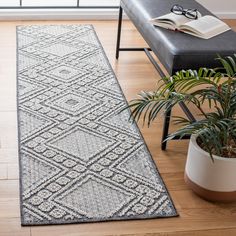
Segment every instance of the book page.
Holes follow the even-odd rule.
[[[159,23],[161,23],[162,28],[164,23],[165,25],[165,23],[173,26],[173,28],[177,28],[177,29],[182,25],[193,20],[189,19],[183,15],[177,15],[173,13],[169,13],[169,14],[164,15],[150,20],[153,24],[159,26],[158,22]]]
[[[230,29],[230,27],[222,21],[217,18],[213,16],[206,16],[202,17],[197,20],[185,23],[185,24],[180,27],[184,32],[185,28],[187,30],[191,30],[197,32],[202,35],[206,35],[205,36],[224,32]]]

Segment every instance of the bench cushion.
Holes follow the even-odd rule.
[[[215,60],[218,54],[222,56],[228,56],[236,53],[236,32],[231,30],[208,40],[202,39],[179,32],[172,31],[153,26],[149,21],[150,19],[169,13],[171,8],[175,4],[179,4],[186,8],[196,8],[204,15],[214,15],[197,2],[193,0],[121,0],[121,6],[130,19],[134,24],[145,40],[167,70],[170,75],[177,71],[183,69],[197,69],[200,67],[205,67],[214,68],[219,66],[219,62]]]

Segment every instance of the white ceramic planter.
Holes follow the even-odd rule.
[[[189,187],[199,195],[204,198],[208,200],[215,201],[236,201],[236,158],[223,158],[218,156],[214,156],[214,163],[208,153],[200,148],[196,141],[196,136],[192,136],[190,140],[187,160],[185,170],[185,180]]]

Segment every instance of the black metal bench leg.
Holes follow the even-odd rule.
[[[167,138],[169,133],[169,129],[171,114],[171,110],[169,111],[165,114],[164,124],[162,138],[161,148],[162,150],[166,150],[167,144],[166,138]]]
[[[119,10],[119,14],[118,27],[117,37],[116,52],[116,59],[117,59],[119,58],[120,46],[121,32],[122,26],[123,10],[121,6],[120,6]]]

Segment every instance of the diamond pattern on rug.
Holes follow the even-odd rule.
[[[130,121],[129,123],[129,114],[122,114],[112,113],[111,115],[106,117],[102,120],[105,124],[109,124],[109,126],[113,126],[119,129],[126,130],[126,132],[132,132],[134,134],[138,134],[138,132],[135,126],[134,127]]]
[[[27,154],[23,153],[22,151],[21,158],[22,162],[24,165],[24,174],[26,178],[23,179],[24,183],[23,184],[23,190],[28,191],[34,189],[46,180],[51,178],[60,171],[59,170],[59,169],[51,164],[46,162],[45,160],[41,160],[35,156]]]
[[[146,153],[144,148],[142,146],[137,152],[125,159],[118,167],[119,169],[124,170],[125,170],[125,172],[136,175],[141,175],[141,176],[146,178],[146,181],[149,181],[155,183],[159,183],[158,177],[156,176],[155,169],[153,169],[152,162],[151,164],[150,160],[145,158]]]
[[[20,110],[19,113],[20,124],[21,130],[21,139],[23,140],[27,137],[31,136],[36,133],[40,131],[41,131],[53,123],[49,120],[44,118],[43,117],[31,112],[24,110]]]
[[[49,70],[41,71],[41,74],[45,74],[46,75],[54,78],[57,80],[64,82],[70,82],[75,79],[78,78],[80,78],[86,74],[86,71],[80,68],[74,68],[71,66],[63,65],[59,65],[52,69],[50,68]]]
[[[115,142],[113,141],[101,136],[94,133],[90,133],[80,129],[75,129],[77,130],[72,130],[68,133],[64,134],[63,136],[58,138],[57,140],[50,143],[52,146],[57,148],[62,151],[79,158],[84,161],[88,161],[98,153],[102,151],[107,148]]]
[[[51,25],[50,27],[44,28],[46,27],[41,27],[38,32],[42,32],[48,34],[56,36],[69,33],[71,30],[71,29],[64,27],[56,25]]]
[[[33,26],[21,26],[17,27],[18,41],[18,111],[21,200],[21,219],[22,225],[33,225],[60,224],[114,220],[142,219],[177,216],[177,212],[136,124],[129,122],[130,112],[126,110],[121,113],[118,112],[127,106],[124,96],[94,30],[91,25],[37,25]]]
[[[116,189],[111,186],[107,186],[100,182],[92,179],[88,179],[85,183],[80,184],[76,184],[64,197],[59,200],[64,205],[72,209],[75,209],[82,214],[89,218],[96,218],[111,217],[118,211],[126,204],[131,200],[131,195],[127,194],[123,191]]]
[[[20,59],[18,61],[18,67],[20,71],[34,66],[39,64],[40,62],[40,60],[36,58],[29,57],[25,55],[21,55]]]
[[[74,53],[79,50],[79,49],[69,46],[57,43],[58,44],[51,45],[40,49],[40,51],[52,54],[58,56],[63,57],[72,53]]]
[[[25,97],[26,97],[32,94],[33,93],[35,93],[42,90],[45,87],[38,85],[40,84],[35,84],[35,83],[31,81],[27,81],[23,79],[21,79],[18,84],[18,88],[19,94],[22,98]]]
[[[19,45],[21,47],[25,46],[26,45],[30,45],[30,44],[35,42],[39,40],[38,39],[29,37],[29,35],[26,36],[22,35],[21,34],[21,39],[24,39],[22,40],[21,41]]]
[[[104,58],[102,52],[97,52],[99,53],[95,53],[90,56],[85,58],[83,61],[84,62],[89,63],[87,64],[91,64],[92,61],[96,66],[97,66],[101,68],[103,68],[107,70],[109,70],[109,65],[107,65],[107,64],[104,60]]]
[[[80,77],[84,75],[85,75],[86,72],[81,69],[76,68],[76,69],[69,66],[63,65],[61,65],[51,70],[49,70],[45,73],[47,74],[66,82],[70,81],[75,77]]]
[[[45,104],[51,107],[56,108],[66,113],[70,113],[72,115],[76,115],[89,106],[93,105],[92,104],[90,100],[83,97],[74,93],[70,92],[67,93],[62,95],[63,94],[59,94],[59,96],[54,97],[50,100],[45,102]]]

